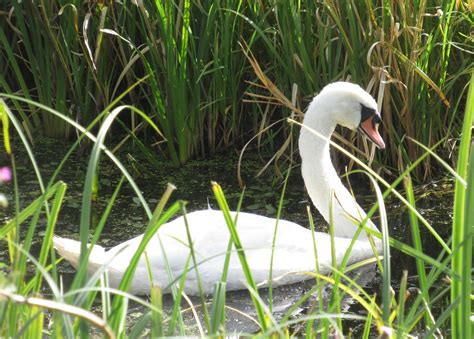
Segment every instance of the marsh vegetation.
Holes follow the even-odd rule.
[[[473,7],[468,2],[458,1],[258,1],[58,1],[11,1],[0,4],[0,112],[2,145],[0,183],[0,335],[5,337],[82,336],[97,332],[113,337],[186,334],[227,335],[234,331],[265,335],[350,335],[355,328],[357,336],[387,335],[400,338],[412,335],[463,338],[472,337],[472,240],[474,224],[474,154],[471,142],[474,114]],[[363,286],[335,267],[332,275],[315,275],[311,283],[290,290],[251,292],[243,313],[252,318],[250,327],[230,327],[232,300],[243,298],[243,294],[229,296],[218,283],[214,294],[192,300],[197,314],[189,317],[189,305],[179,289],[165,298],[157,287],[144,299],[127,294],[127,281],[133,274],[133,264],[118,291],[108,288],[106,280],[87,278],[84,264],[76,272],[59,259],[52,246],[53,234],[68,235],[85,243],[97,243],[109,247],[144,232],[151,236],[166,221],[183,213],[183,200],[188,211],[212,206],[227,211],[228,207],[288,219],[309,227],[325,228],[315,210],[309,214],[295,148],[299,127],[287,120],[301,121],[309,100],[327,84],[339,80],[352,81],[367,89],[379,103],[383,121],[382,132],[388,150],[379,153],[353,132],[339,128],[335,140],[353,154],[353,159],[333,148],[332,157],[341,174],[350,173],[345,181],[367,193],[358,199],[378,224],[388,221],[390,251],[379,265],[375,281]],[[291,294],[290,308],[278,309],[272,298],[284,298]],[[347,296],[355,306],[340,307]],[[174,183],[178,189],[174,191],[166,183]],[[221,184],[210,187],[211,179]]]

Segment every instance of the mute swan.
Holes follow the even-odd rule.
[[[327,139],[320,138],[307,129],[302,127],[299,139],[299,147],[302,160],[302,173],[310,199],[328,222],[331,208],[329,202],[332,195],[332,221],[334,225],[336,262],[340,263],[359,225],[353,220],[363,220],[366,216],[353,197],[343,185],[331,163],[328,140],[338,124],[354,130],[358,129],[382,149],[386,147],[378,131],[378,125],[381,121],[375,100],[359,86],[345,82],[337,82],[328,85],[313,99],[305,115],[304,125],[324,135]],[[186,214],[197,261],[202,263],[197,266],[204,293],[212,293],[214,283],[220,280],[230,235],[221,210],[203,210]],[[314,246],[310,230],[290,221],[280,220],[273,260],[273,286],[288,284],[311,278],[303,272],[315,271]],[[266,286],[269,276],[271,249],[276,220],[259,215],[240,212],[238,216],[237,230],[255,281],[259,287]],[[89,259],[88,273],[92,275],[100,266],[108,264],[109,286],[117,288],[142,238],[139,236],[107,250],[95,244]],[[190,254],[183,216],[161,226],[158,232],[174,277],[181,276]],[[153,273],[153,283],[158,284],[166,294],[169,290],[169,281],[157,235],[151,240],[146,249]],[[315,236],[320,272],[328,274],[331,270],[331,240],[329,234],[316,232]],[[54,236],[54,246],[60,254],[77,269],[80,253],[80,242]],[[245,278],[236,252],[231,254],[226,290],[246,289]],[[129,292],[135,294],[145,294],[149,292],[150,282],[145,260],[142,256],[138,266]],[[364,230],[353,246],[348,264],[375,256]],[[195,270],[189,270],[183,290],[190,295],[199,293]],[[369,220],[367,227],[377,230],[376,226]],[[380,249],[380,241],[376,240],[376,247]]]

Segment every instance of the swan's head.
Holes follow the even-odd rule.
[[[332,119],[335,123],[353,130],[358,130],[366,136],[381,149],[385,148],[384,142],[378,131],[378,126],[381,122],[381,117],[378,111],[376,102],[373,97],[358,85],[346,82],[336,82],[325,86],[315,99],[315,104],[321,105],[321,111],[325,111],[328,115],[328,119]]]

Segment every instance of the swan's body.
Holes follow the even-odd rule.
[[[330,160],[328,140],[338,123],[352,129],[361,128],[380,148],[385,147],[375,125],[379,119],[375,100],[357,85],[346,83],[335,83],[325,87],[310,105],[303,124],[325,136],[327,140],[321,138],[302,127],[299,143],[302,160],[302,172],[309,195],[315,205],[328,222],[331,218],[334,224],[336,264],[340,263],[359,226],[357,220],[363,220],[366,216],[352,196],[342,184]],[[314,251],[316,247],[320,273],[330,273],[332,264],[331,241],[329,234],[314,232],[315,244],[310,230],[288,221],[279,220],[272,269],[273,286],[296,282],[312,277],[305,272],[316,270]],[[222,212],[217,210],[205,210],[186,214],[198,266],[198,271],[204,292],[211,293],[215,283],[221,279],[225,256],[230,236]],[[189,294],[199,293],[196,272],[192,267],[188,237],[183,217],[179,217],[161,227],[146,249],[153,273],[153,281],[168,293],[170,281],[163,258],[162,245],[174,278],[180,277],[188,264],[184,291]],[[266,286],[269,278],[272,242],[277,220],[258,215],[240,212],[238,216],[237,230],[254,278],[258,286]],[[110,287],[118,286],[142,238],[138,236],[107,251],[95,244],[89,259],[88,271],[90,275],[106,264]],[[226,286],[228,290],[246,289],[245,277],[237,253],[232,251]],[[54,244],[59,253],[75,267],[77,267],[80,253],[80,243],[73,240],[55,237]],[[374,250],[363,231],[351,250],[348,265],[374,256]],[[148,293],[150,286],[145,258],[141,257],[129,292],[136,294]],[[366,226],[377,229],[370,220]],[[376,247],[380,246],[376,240]]]
[[[222,212],[218,210],[203,210],[190,213],[186,216],[193,241],[200,279],[206,293],[211,293],[215,282],[221,279],[227,247],[230,236]],[[315,271],[315,261],[311,231],[290,221],[280,220],[279,223],[273,262],[273,286],[288,284],[312,277],[305,272]],[[237,229],[254,279],[262,288],[269,279],[269,273],[272,241],[275,224],[275,219],[242,212],[238,215]],[[109,262],[108,273],[110,286],[117,287],[126,269],[142,238],[139,236],[114,247],[108,251],[96,245],[91,255],[88,270],[90,274]],[[174,277],[180,277],[190,254],[183,217],[180,217],[162,226],[158,232]],[[167,293],[169,282],[158,238],[154,238],[147,247],[147,254],[150,259],[154,275],[154,283],[160,285]],[[329,234],[317,232],[315,235],[320,271],[324,273],[330,273],[331,255],[331,242]],[[245,279],[238,256],[234,251],[231,257],[228,274],[227,285],[228,290],[246,289]],[[68,239],[55,239],[55,245],[61,255],[77,268],[80,249],[80,242]],[[143,257],[137,268],[130,292],[134,294],[146,294],[149,290],[148,271]],[[358,240],[355,245],[350,258],[349,264],[374,256],[369,242]],[[184,288],[185,292],[192,295],[199,293],[195,270],[190,270],[187,274]],[[351,241],[351,238],[336,238],[336,256],[338,265]],[[191,260],[188,267],[192,267]]]

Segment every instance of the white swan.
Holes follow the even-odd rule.
[[[359,226],[354,220],[362,220],[366,215],[341,182],[330,160],[329,142],[315,135],[307,129],[302,128],[299,140],[299,145],[302,162],[302,173],[310,198],[328,222],[331,208],[329,202],[332,196],[332,219],[334,224],[336,261],[340,263]],[[305,114],[304,125],[329,138],[338,124],[354,130],[358,129],[364,133],[380,148],[385,148],[377,129],[380,118],[375,100],[359,86],[344,81],[327,85],[314,99]],[[199,264],[198,269],[203,288],[206,293],[211,293],[215,283],[221,279],[226,251],[230,235],[221,210],[203,210],[186,214],[195,252]],[[273,286],[301,281],[310,277],[306,272],[315,270],[314,246],[311,231],[290,221],[279,220],[273,263]],[[153,283],[158,284],[165,292],[169,292],[169,281],[158,237],[161,238],[172,273],[176,277],[181,276],[190,254],[183,216],[161,226],[161,227],[146,249],[153,272]],[[237,229],[254,279],[259,287],[266,285],[269,278],[271,249],[276,220],[258,215],[240,212],[238,216]],[[91,274],[108,262],[109,285],[117,288],[142,238],[139,236],[107,250],[95,244],[89,259],[88,273]],[[331,240],[328,234],[316,232],[315,237],[320,271],[327,274],[331,269]],[[54,236],[54,246],[60,254],[77,269],[80,251],[80,242]],[[237,253],[232,253],[228,273],[227,290],[246,289],[245,278]],[[145,294],[149,292],[150,284],[146,263],[142,256],[138,266],[129,292],[135,294]],[[364,231],[355,242],[350,257],[349,264],[373,257],[374,253]],[[198,293],[197,275],[193,269],[187,273],[184,291],[190,295]],[[377,229],[370,219],[366,227]],[[380,242],[376,240],[376,247],[380,248]]]

